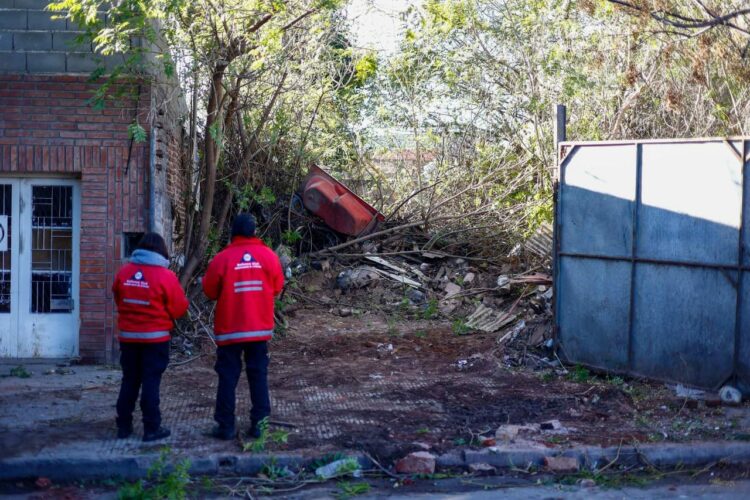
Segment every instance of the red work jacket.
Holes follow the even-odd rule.
[[[205,294],[209,299],[217,300],[214,325],[216,342],[219,346],[242,342],[265,341],[272,338],[274,325],[274,301],[283,288],[284,276],[279,260],[275,253],[258,238],[235,237],[229,245],[210,262],[202,283]]]
[[[167,268],[155,265],[128,263],[117,274],[112,287],[118,311],[119,342],[152,343],[170,341],[170,331],[174,326],[174,320],[182,316],[188,310],[188,300],[175,274]]]

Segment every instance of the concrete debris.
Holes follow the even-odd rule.
[[[502,275],[497,278],[496,282],[499,289],[503,291],[510,291],[511,287],[511,281],[509,277],[505,275]]]
[[[591,488],[596,487],[597,484],[595,480],[587,478],[583,478],[585,479],[580,479],[577,484],[581,487],[584,488]]]
[[[475,273],[469,272],[464,276],[463,281],[464,284],[470,284],[474,281],[476,276]]]
[[[410,302],[415,305],[420,305],[426,303],[427,297],[425,293],[419,290],[411,288],[405,293]]]
[[[353,315],[357,315],[362,314],[362,311],[358,309],[343,307],[336,309],[336,312],[339,316],[344,317],[349,317]]]
[[[395,463],[396,472],[402,474],[425,474],[427,475],[434,474],[436,465],[436,457],[432,454],[425,451],[411,453]]]
[[[391,354],[394,352],[394,348],[393,344],[389,343],[390,344],[378,344],[377,347],[377,351],[382,354]]]
[[[498,339],[498,343],[503,343],[508,339],[513,340],[526,328],[526,324],[524,320],[520,320],[513,328],[502,337]]]
[[[488,463],[473,463],[468,466],[470,472],[476,474],[488,473],[491,474],[496,472],[496,468]]]
[[[548,431],[550,430],[559,431],[564,429],[564,427],[559,420],[551,420],[546,422],[542,422],[540,425],[540,429],[543,430]]]
[[[428,444],[423,442],[413,442],[412,444],[417,447],[424,451],[428,451],[432,448],[431,445]]]
[[[376,269],[368,266],[363,266],[352,269],[348,269],[341,272],[338,276],[336,282],[337,287],[343,291],[362,288],[368,286],[373,282],[379,280],[380,276]]]
[[[370,268],[380,275],[402,284],[408,285],[408,286],[416,288],[421,288],[422,286],[420,283],[410,278],[404,276],[398,275],[380,269]]]
[[[677,397],[681,398],[701,400],[706,398],[706,394],[705,391],[691,388],[685,386],[681,384],[677,384],[674,388]]]
[[[556,456],[555,457],[549,456],[544,458],[544,465],[547,470],[554,473],[568,473],[577,472],[579,469],[578,459],[574,457]]]
[[[499,427],[496,431],[495,437],[498,441],[507,442],[512,442],[518,437],[519,433],[522,429],[529,429],[524,426],[510,424],[506,424]]]
[[[445,293],[446,291],[445,299],[450,298],[458,294],[462,291],[462,287],[458,285],[451,282],[448,282],[445,287]]]
[[[275,250],[275,252],[279,258],[280,263],[283,270],[286,278],[288,279],[292,278],[292,271],[291,266],[293,259],[293,254],[290,248],[285,245],[279,245]]]
[[[484,331],[489,333],[496,332],[512,322],[518,315],[500,312],[488,307],[481,303],[472,314],[466,319],[466,325],[472,329]]]

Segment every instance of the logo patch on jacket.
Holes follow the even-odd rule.
[[[141,288],[149,288],[149,283],[146,281],[142,271],[139,270],[129,279],[124,282],[124,286],[134,287]]]
[[[261,269],[262,267],[258,261],[254,259],[254,258],[249,252],[245,252],[242,257],[239,263],[235,266],[234,270],[249,269]]]

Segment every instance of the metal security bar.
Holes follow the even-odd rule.
[[[3,219],[7,216],[7,225],[0,228],[0,246],[6,250],[0,252],[0,314],[6,314],[11,312],[11,276],[12,254],[11,250],[12,196],[12,185],[8,184],[0,184],[0,215]]]
[[[73,308],[72,292],[73,224],[73,188],[69,186],[32,186],[32,240],[31,313],[69,313]]]

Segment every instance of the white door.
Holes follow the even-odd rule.
[[[78,303],[79,277],[80,202],[78,185],[75,181],[36,179],[0,179],[0,226],[4,221],[7,212],[8,226],[6,230],[9,241],[7,250],[0,239],[0,356],[24,358],[39,357],[45,358],[75,356],[78,352],[79,312]]]

